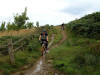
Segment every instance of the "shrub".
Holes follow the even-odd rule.
[[[78,67],[83,67],[88,65],[89,67],[89,65],[92,66],[96,65],[97,63],[97,57],[95,55],[88,53],[85,53],[77,55],[74,59],[74,62],[80,66]]]
[[[67,66],[67,71],[66,69],[67,75],[76,75],[75,69],[69,66],[68,68]]]
[[[97,42],[90,45],[90,52],[96,55],[100,55],[100,42]]]
[[[85,64],[85,60],[84,55],[78,54],[80,55],[78,55],[74,58],[74,62],[78,64],[79,66],[80,67],[84,65]]]
[[[91,66],[96,65],[97,61],[97,59],[95,55],[91,54],[85,54],[84,59],[85,57],[85,64],[88,65],[93,65]]]
[[[32,50],[36,51],[39,50],[40,46],[40,44],[38,40],[39,39],[33,39],[35,40],[31,40],[28,45],[27,48],[29,51],[34,51]]]
[[[10,75],[10,74],[9,70],[5,71],[4,70],[3,75]]]
[[[71,29],[69,30],[73,32],[78,35],[79,35],[90,38],[100,39],[100,18],[97,16],[100,15],[100,12],[97,12],[92,14],[86,15],[86,16],[81,18],[77,20],[75,20],[71,22],[66,25],[68,29],[69,28]]]

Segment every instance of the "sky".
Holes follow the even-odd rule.
[[[17,13],[21,14],[24,10],[26,6],[27,8],[27,16],[28,16],[30,20],[28,21],[33,22],[34,22],[35,25],[36,21],[39,21],[40,25],[50,24],[51,25],[58,25],[64,23],[62,22],[67,23],[71,21],[76,19],[77,17],[77,19],[85,15],[95,12],[100,11],[100,0],[0,0],[0,24],[4,21],[9,22],[13,22],[14,18],[13,18]]]

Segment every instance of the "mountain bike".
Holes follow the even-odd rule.
[[[61,26],[61,29],[64,30],[64,26]]]
[[[44,41],[43,40],[41,51],[42,56],[46,54],[46,43],[48,42]]]

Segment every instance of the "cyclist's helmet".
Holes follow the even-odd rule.
[[[42,32],[46,32],[45,28],[44,30],[43,28]]]
[[[43,34],[47,34],[47,32],[44,28],[42,31]]]

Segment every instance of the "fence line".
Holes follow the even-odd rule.
[[[4,48],[8,46],[9,45],[0,45],[0,48]]]
[[[13,39],[8,39],[8,45],[0,45],[0,48],[6,48],[7,47],[8,48],[8,52],[11,64],[15,64],[15,60],[14,53],[24,46],[26,44],[22,42],[25,40],[24,39],[30,38],[33,39],[33,35],[30,35],[27,37],[22,38],[17,41],[13,43],[12,40]],[[22,44],[18,47],[14,49],[14,45],[16,45],[18,43]],[[2,52],[1,50],[0,52]]]

